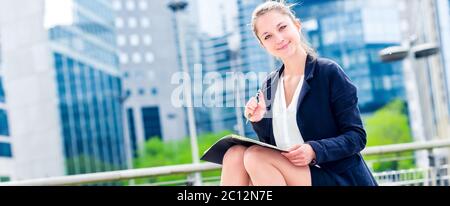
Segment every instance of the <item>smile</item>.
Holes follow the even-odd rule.
[[[279,48],[276,49],[278,50],[282,50],[288,47],[288,46],[290,42],[286,43],[286,44]]]

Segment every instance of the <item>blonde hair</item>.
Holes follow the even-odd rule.
[[[254,35],[262,45],[262,41],[260,39],[257,34],[256,25],[256,20],[261,16],[271,11],[276,11],[284,15],[287,15],[294,23],[297,19],[298,20],[295,16],[293,10],[292,12],[291,7],[295,6],[296,4],[287,5],[284,0],[280,0],[276,1],[267,1],[264,3],[260,5],[253,11],[251,20],[251,24],[252,30]],[[316,58],[317,54],[310,44],[306,39],[302,32],[300,32],[301,44],[302,48],[310,55],[314,58]]]

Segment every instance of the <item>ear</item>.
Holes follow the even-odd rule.
[[[301,22],[297,17],[294,22],[295,25],[300,32],[302,28],[302,23]]]

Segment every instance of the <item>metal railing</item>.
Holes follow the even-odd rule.
[[[37,179],[14,181],[4,183],[0,183],[0,186],[40,186],[75,185],[79,185],[103,182],[120,181],[141,178],[145,178],[162,176],[176,174],[189,174],[220,169],[221,165],[210,163],[201,163],[197,164],[188,164],[158,167],[139,169],[134,169],[86,174],[57,177],[53,177]],[[438,180],[435,174],[440,168],[434,167],[433,149],[450,147],[450,140],[435,140],[437,141],[423,142],[417,142],[391,145],[368,147],[361,152],[364,155],[378,155],[408,151],[427,150],[429,155],[430,164],[430,168],[402,171],[394,171],[390,173],[377,173],[373,175],[381,182],[380,185],[391,185],[388,176],[402,175],[408,173],[413,173],[418,171],[422,171],[422,177],[426,177],[431,178],[431,180],[424,178],[427,180],[421,185],[434,185]],[[182,180],[176,183],[191,185],[192,181],[188,179],[189,180]],[[448,174],[448,165],[443,169],[447,169],[444,173]],[[217,181],[217,177],[213,177],[212,179]],[[158,185],[156,182],[151,185]],[[412,185],[417,182],[411,182]],[[446,176],[448,181],[448,175]]]

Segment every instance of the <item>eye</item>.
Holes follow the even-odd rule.
[[[288,26],[284,25],[280,27],[280,31],[285,29],[285,28]]]
[[[271,36],[272,35],[267,35],[263,38],[266,40],[270,38]]]

